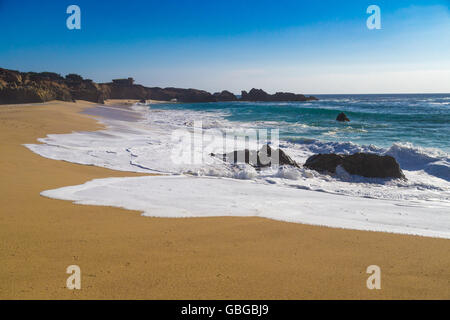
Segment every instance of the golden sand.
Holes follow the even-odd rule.
[[[0,106],[0,242],[0,299],[69,299],[73,298],[98,299],[254,299],[421,298],[450,298],[450,240],[371,232],[344,230],[281,222],[260,218],[189,218],[183,219],[142,217],[139,213],[108,207],[75,205],[70,202],[44,198],[39,195],[40,191],[79,184],[95,178],[138,175],[90,166],[85,166],[47,159],[33,153],[23,146],[51,133],[65,133],[77,130],[96,130],[102,127],[93,119],[77,113],[93,104],[82,102],[72,103],[53,102],[44,104],[17,106]],[[66,289],[66,267],[73,264],[80,265],[82,274],[81,290]],[[365,269],[370,265],[381,266],[381,290],[367,290]]]

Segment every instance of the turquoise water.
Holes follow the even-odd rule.
[[[437,148],[445,152],[450,152],[450,94],[407,94],[403,95],[318,95],[319,101],[279,103],[270,102],[230,102],[186,104],[166,104],[158,105],[157,109],[183,109],[197,111],[220,112],[226,120],[233,122],[243,122],[256,128],[278,128],[282,139],[293,142],[304,143],[311,139],[329,142],[351,142],[361,145],[374,145],[380,147],[388,147],[397,142],[406,143],[411,143],[415,146]],[[336,116],[341,111],[345,112],[352,122],[346,123],[340,123],[335,121]]]

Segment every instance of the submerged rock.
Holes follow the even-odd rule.
[[[250,165],[256,168],[268,167],[272,165],[288,165],[296,167],[300,167],[297,163],[288,156],[283,150],[279,149],[273,150],[269,145],[265,145],[258,151],[248,149],[236,151],[230,153],[217,155],[211,154],[213,156],[221,158],[223,161],[233,163],[245,163]]]
[[[336,166],[342,166],[349,174],[372,178],[397,178],[406,179],[405,176],[395,158],[388,156],[384,156],[368,153],[356,153],[351,155],[327,154],[319,154],[309,157],[305,162],[304,167],[323,173],[336,174]]]
[[[346,116],[344,112],[342,112],[339,114],[338,115],[336,119],[336,121],[344,122],[348,122],[350,121],[347,116]]]

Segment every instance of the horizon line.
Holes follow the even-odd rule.
[[[412,94],[421,95],[436,95],[441,94],[446,95],[450,95],[450,92],[394,92],[389,93],[383,92],[385,93],[298,93],[306,96],[309,95],[414,95]],[[162,86],[155,85],[139,84],[135,84],[150,88],[154,87],[165,88],[191,89],[202,90],[208,92],[212,94],[226,90],[232,93],[236,96],[240,96],[242,92],[236,93],[230,90],[224,89],[220,89],[219,91],[213,90],[210,91],[205,89],[189,87]],[[95,81],[89,78],[86,78],[78,73],[70,72],[64,75],[62,73],[51,71],[21,71],[17,69],[11,69],[4,67],[0,67],[2,69],[23,73],[32,73],[30,72],[38,73],[42,73],[46,72],[50,73],[54,73],[64,77],[70,74],[76,74],[81,76],[85,80],[91,80],[96,83],[101,84],[110,82],[103,82]],[[271,90],[260,88],[252,87],[252,88],[244,90],[241,89],[241,91],[248,91],[254,88],[263,90],[270,94],[270,92],[276,93],[277,92],[287,92],[285,91]],[[118,77],[118,78],[109,80],[111,81],[122,78]],[[128,77],[134,79],[134,77]]]

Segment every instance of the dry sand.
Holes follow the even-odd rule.
[[[108,207],[74,205],[70,202],[44,198],[39,195],[40,191],[81,183],[94,178],[137,175],[132,173],[117,172],[92,166],[84,166],[43,158],[22,146],[50,133],[64,133],[76,130],[95,130],[102,127],[94,120],[78,113],[92,104],[82,102],[74,103],[53,102],[26,106],[0,106],[0,209],[0,299],[69,299],[73,298],[126,299],[255,299],[418,298],[450,298],[450,240],[371,232],[344,230],[287,223],[258,218],[206,218],[166,219],[142,217],[139,213]],[[73,264],[80,265],[82,274],[82,290],[66,290],[66,267]],[[382,290],[367,290],[366,285],[366,267],[373,264],[380,266],[382,273]]]

